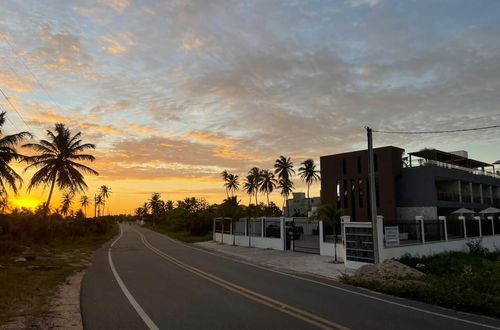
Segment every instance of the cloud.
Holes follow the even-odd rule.
[[[349,4],[353,7],[356,7],[364,5],[368,5],[372,7],[377,5],[381,3],[383,1],[381,0],[348,0]]]
[[[119,13],[123,13],[126,8],[129,7],[130,3],[130,1],[128,0],[100,0],[101,3],[112,8],[117,12]]]
[[[119,42],[119,41],[106,37],[101,37],[102,42],[107,44],[106,51],[109,54],[115,55],[123,53],[128,49]]]

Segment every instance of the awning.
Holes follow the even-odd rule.
[[[495,214],[500,213],[500,209],[494,207],[490,207],[488,208],[483,210],[478,213],[485,214]]]
[[[456,210],[450,213],[454,214],[472,214],[476,213],[472,210],[464,208],[461,208]]]

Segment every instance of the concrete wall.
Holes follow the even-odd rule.
[[[438,217],[437,208],[432,206],[429,206],[425,207],[398,207],[397,210],[397,214],[398,218],[396,219],[404,220],[415,219],[415,216],[423,216],[425,220],[426,219],[438,219]]]
[[[324,234],[323,227],[323,221],[319,221],[319,237],[320,251],[320,255],[326,256],[330,256],[334,257],[335,255],[335,243],[329,242],[324,242],[323,239]],[[345,256],[344,246],[341,242],[337,242],[336,250],[337,260],[340,261],[344,261],[344,254]]]

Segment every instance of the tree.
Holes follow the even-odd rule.
[[[255,187],[254,191],[255,195],[255,203],[257,206],[258,202],[257,198],[258,196],[258,192],[260,188],[262,180],[261,171],[258,167],[252,167],[248,173],[253,181],[253,184]]]
[[[171,200],[169,200],[165,202],[165,210],[168,211],[172,211],[174,208],[174,202]]]
[[[283,202],[283,209],[284,211],[286,201],[288,198],[288,197],[292,192],[294,188],[294,185],[292,181],[288,178],[283,178],[278,181],[278,189],[282,190],[280,192],[284,199]]]
[[[101,195],[102,199],[102,205],[105,212],[105,207],[107,200],[108,200],[111,193],[111,189],[110,187],[106,185],[102,185],[99,189],[99,194]]]
[[[310,188],[311,184],[320,180],[319,170],[316,169],[316,164],[315,164],[313,159],[308,159],[301,163],[302,166],[299,169],[299,174],[301,178],[307,185],[307,195],[309,206],[309,210],[311,209],[310,194],[309,196],[310,190]]]
[[[73,194],[68,192],[66,192],[63,196],[61,204],[61,213],[66,217],[70,209],[73,199]]]
[[[85,212],[84,214],[86,218],[87,212],[87,208],[90,203],[89,200],[88,196],[84,195],[82,195],[80,199],[80,204],[83,209],[84,207]]]
[[[249,195],[249,205],[250,205],[252,200],[252,196],[254,195],[256,189],[258,189],[258,188],[255,183],[255,181],[253,175],[250,175],[250,174],[246,176],[246,180],[243,184],[243,188],[245,192]]]
[[[227,176],[226,187],[226,191],[231,192],[231,196],[233,197],[235,192],[239,189],[239,183],[238,181],[239,177],[240,176],[229,173]]]
[[[268,208],[270,205],[269,196],[270,192],[271,194],[277,186],[277,181],[275,178],[274,174],[269,170],[262,170],[260,174],[261,178],[260,189],[262,192],[266,193],[267,197],[267,202]]]
[[[94,197],[94,204],[95,212],[94,217],[96,217],[96,210],[97,212],[97,217],[100,217],[101,215],[101,207],[103,204],[103,199],[102,195],[98,194],[97,193]]]
[[[293,168],[293,163],[289,156],[288,158],[281,155],[275,162],[274,167],[275,172],[278,176],[278,187],[281,191],[281,195],[284,197],[283,208],[284,210],[286,201],[288,197],[293,190],[294,189],[294,185],[291,179],[292,175],[295,174],[295,170]]]
[[[7,186],[9,186],[16,195],[18,191],[18,186],[22,185],[22,179],[9,164],[14,160],[22,160],[24,157],[17,152],[16,147],[22,140],[31,136],[30,132],[24,132],[8,135],[3,135],[2,127],[6,119],[6,112],[2,111],[0,114],[0,136],[1,134],[0,143],[0,189],[5,196],[8,197]]]
[[[229,198],[229,193],[227,184],[228,180],[228,176],[229,174],[227,170],[223,170],[225,171],[222,171],[220,175],[224,182],[224,186],[226,191],[227,198]]]
[[[22,161],[31,164],[25,168],[25,171],[31,168],[38,169],[31,179],[30,183],[28,187],[28,191],[38,186],[50,186],[50,189],[46,204],[46,209],[49,209],[50,203],[55,185],[62,190],[66,189],[73,193],[83,191],[87,189],[87,185],[81,172],[96,175],[98,175],[98,172],[87,166],[76,161],[88,161],[92,162],[96,159],[93,155],[80,153],[89,150],[94,150],[96,145],[89,143],[83,143],[81,139],[81,131],[72,136],[70,130],[63,124],[59,123],[55,125],[55,131],[47,130],[48,140],[40,140],[39,143],[29,143],[22,146],[30,148],[39,153],[38,155],[24,157]]]
[[[317,214],[319,218],[333,226],[334,243],[334,261],[337,262],[337,233],[336,228],[340,222],[341,211],[335,210],[331,204],[322,204],[317,207]]]
[[[159,216],[164,209],[164,203],[161,199],[161,197],[160,193],[153,193],[151,197],[148,202],[147,206],[151,211],[153,221],[153,225],[155,225],[155,221]]]

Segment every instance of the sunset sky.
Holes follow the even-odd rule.
[[[0,87],[20,114],[0,95],[1,107],[9,115],[3,133],[31,130],[37,138],[45,137],[45,131],[59,121],[83,133],[83,140],[97,144],[94,167],[100,173],[99,177],[88,177],[89,195],[93,195],[99,185],[106,184],[113,188],[109,206],[112,212],[131,212],[154,192],[161,192],[163,199],[175,200],[188,196],[204,197],[211,202],[218,202],[226,195],[218,174],[225,169],[243,177],[251,166],[271,168],[278,155],[290,156],[296,165],[310,157],[319,162],[319,156],[366,147],[364,125],[387,130],[424,130],[475,127],[500,123],[500,1],[352,0],[326,1],[226,1],[189,0],[159,1],[119,0],[1,0],[0,5]],[[426,136],[375,135],[375,146],[394,145],[411,152],[426,146],[446,150],[468,150],[471,157],[490,162],[500,159],[500,129],[470,133]],[[12,196],[12,204],[31,206],[46,198],[48,191],[37,190],[28,195],[23,187],[18,196]],[[305,191],[304,185],[296,178],[297,191]],[[319,195],[319,183],[312,188],[313,195]],[[59,192],[52,203],[56,207],[60,200]],[[247,203],[247,196],[240,192],[242,202]],[[277,192],[272,199],[281,200]]]

